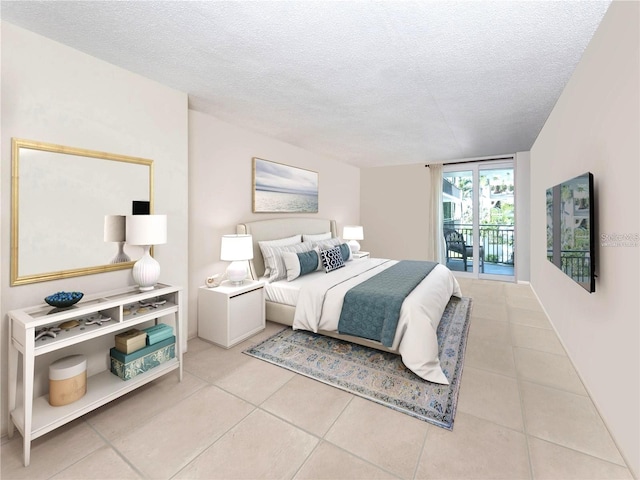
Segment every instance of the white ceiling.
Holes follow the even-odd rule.
[[[496,155],[529,150],[607,9],[609,1],[418,1],[286,1],[237,2],[127,1],[2,1],[2,19],[189,94],[191,108],[283,141],[359,166],[396,165]]]

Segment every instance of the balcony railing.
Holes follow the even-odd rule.
[[[579,282],[588,282],[591,277],[591,262],[590,253],[585,251],[567,250],[561,250],[561,270],[570,277]],[[547,250],[547,257],[549,261],[553,260],[553,253]]]
[[[480,239],[480,244],[483,248],[484,262],[497,264],[514,265],[514,225],[485,224],[484,225],[479,225]],[[473,226],[470,224],[455,224],[449,223],[444,225],[444,229],[453,229],[462,234],[466,245],[473,245]]]

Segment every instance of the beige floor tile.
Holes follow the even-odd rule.
[[[509,306],[508,307],[508,318],[511,323],[541,328],[552,329],[551,325],[545,314],[540,311],[535,311]]]
[[[374,464],[387,471],[404,478],[411,477],[416,467],[427,429],[429,425],[424,422],[370,401],[355,397],[325,436],[326,440],[369,462]]]
[[[226,391],[230,392],[255,405],[259,405],[295,376],[296,374],[284,368],[269,363],[265,361],[242,354],[251,360],[238,368],[216,380],[215,384]]]
[[[113,480],[138,479],[142,477],[110,447],[103,447],[87,456],[78,462],[53,477],[52,480],[61,480],[65,479],[74,480],[87,480],[91,479],[102,480],[112,479]]]
[[[195,337],[188,340],[187,349],[187,353],[190,355],[194,355],[210,348],[214,345],[198,337]]]
[[[319,440],[315,437],[261,410],[255,410],[251,415],[237,425],[176,476],[175,478],[192,479],[224,479],[241,478],[245,479],[292,478],[293,476],[313,450]]]
[[[590,399],[583,396],[527,382],[521,383],[527,431],[530,435],[589,454],[623,466],[624,462]]]
[[[503,304],[479,303],[475,304],[475,298],[471,297],[474,298],[474,303],[472,307],[472,311],[471,315],[472,319],[475,318],[482,318],[497,321],[502,321],[506,322],[508,320],[507,311],[507,307]]]
[[[537,312],[544,313],[540,304],[535,297],[515,296],[507,296],[507,302],[508,306],[515,308]]]
[[[511,345],[501,345],[489,340],[477,340],[468,342],[464,361],[466,366],[487,370],[512,377],[516,377],[516,372],[512,349]]]
[[[530,473],[526,441],[524,434],[466,414],[462,412],[458,412],[453,431],[436,428],[429,429],[415,479],[504,479],[513,480],[530,478]]]
[[[562,355],[567,355],[554,331],[546,328],[535,327],[514,323],[510,323],[513,345],[546,352]]]
[[[204,350],[194,354],[188,353],[184,356],[184,370],[207,382],[212,383],[224,376],[232,373],[237,369],[241,368],[244,364],[249,363],[252,359],[246,355],[238,348],[226,349],[212,344],[211,348]]]
[[[499,345],[511,345],[511,335],[509,325],[507,322],[484,319],[478,319],[478,321],[471,321],[470,324],[468,338],[468,342],[489,341]]]
[[[523,423],[520,398],[516,379],[471,367],[465,366],[462,377],[457,410],[468,413],[475,416],[523,432]]]
[[[585,396],[589,396],[569,359],[565,355],[560,355],[515,347],[514,352],[516,367],[519,378]]]
[[[294,478],[297,480],[332,480],[339,479],[344,480],[395,479],[399,478],[363,460],[329,443],[322,442],[316,449],[298,472]]]
[[[112,402],[85,416],[86,421],[108,440],[112,440],[144,424],[157,414],[162,415],[164,411],[205,386],[205,382],[185,372],[180,383],[177,373],[166,375]]]
[[[479,305],[485,305],[489,306],[496,305],[506,306],[506,298],[503,294],[497,295],[489,295],[481,293],[478,293],[476,289],[472,289],[469,296],[473,298],[474,304]]]
[[[190,397],[170,408],[150,422],[126,435],[119,437],[113,444],[144,476],[155,478],[169,478],[185,466],[240,420],[247,416],[255,407],[213,386],[208,386],[198,391]]]
[[[534,479],[547,480],[615,480],[632,479],[632,476],[627,468],[557,445],[530,436],[529,441],[529,448]]]
[[[300,375],[296,375],[273,395],[262,404],[261,408],[311,433],[322,437],[328,430],[353,397],[351,394],[325,384]]]
[[[529,284],[505,283],[504,288],[505,295],[508,297],[521,297],[533,299],[537,299],[536,298],[534,293]]]
[[[511,307],[518,308],[525,310],[529,310],[533,312],[539,312],[543,313],[542,307],[538,301],[538,299],[534,297],[527,297],[512,295],[506,297],[507,301],[507,305]]]
[[[490,302],[503,305],[506,304],[506,298],[503,287],[502,285],[482,284],[475,284],[470,287],[470,295],[479,302],[484,303],[490,303]]]
[[[31,445],[31,458],[30,465],[25,468],[23,464],[23,441],[20,433],[16,432],[11,440],[2,446],[0,457],[1,461],[0,478],[5,479],[32,479],[49,478],[56,473],[61,471],[98,449],[106,445],[101,437],[82,420],[77,420],[33,441]]]

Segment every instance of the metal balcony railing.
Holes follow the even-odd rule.
[[[480,245],[483,246],[484,262],[489,263],[510,265],[514,265],[514,225],[486,224],[484,225],[479,225],[480,239]],[[461,224],[449,223],[444,225],[444,229],[454,229],[463,235],[466,245],[473,245],[473,226],[470,224]]]
[[[586,251],[566,250],[561,250],[561,270],[570,277],[579,282],[589,282],[591,277],[591,262],[590,253]],[[553,253],[547,250],[547,257],[549,261],[553,260]]]

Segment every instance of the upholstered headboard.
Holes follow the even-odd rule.
[[[298,234],[315,234],[331,232],[333,237],[337,237],[336,220],[309,218],[278,218],[276,219],[262,220],[238,224],[236,228],[236,233],[241,234],[248,234],[252,235],[254,251],[254,258],[250,263],[251,275],[253,279],[258,279],[263,275],[265,270],[264,263],[258,242],[266,240],[273,240],[292,236]]]

